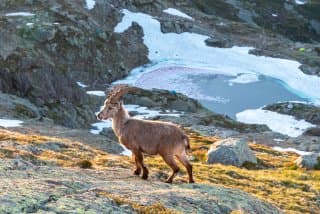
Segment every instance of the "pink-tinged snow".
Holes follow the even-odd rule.
[[[226,75],[236,77],[242,74],[255,74],[257,77],[261,75],[273,78],[281,81],[290,91],[303,97],[308,98],[315,104],[320,104],[320,77],[305,74],[298,68],[302,65],[296,61],[262,56],[250,55],[249,51],[254,48],[246,47],[221,48],[207,47],[205,41],[209,37],[200,34],[185,32],[180,34],[172,33],[161,33],[160,23],[157,19],[147,14],[141,13],[135,13],[124,9],[122,21],[115,27],[115,32],[122,33],[130,27],[133,22],[137,22],[143,29],[144,33],[143,39],[144,43],[148,48],[148,58],[153,64],[151,69],[144,67],[137,68],[131,72],[129,76],[123,80],[118,82],[126,83],[135,85],[141,75],[141,71],[145,72],[149,72],[158,66],[179,66],[210,70],[213,74],[222,72]],[[181,84],[180,81],[175,84]]]
[[[298,120],[296,119],[292,116],[281,114],[274,112],[266,110],[260,109],[250,109],[236,114],[236,117],[238,121],[249,124],[264,124],[268,126],[272,131],[286,135],[292,137],[297,137],[304,133],[308,128],[314,127],[316,126],[304,120]]]
[[[196,75],[204,74],[208,74],[212,73],[210,70],[194,68],[189,68],[178,66],[170,66],[158,68],[149,72],[142,73],[135,83],[136,86],[147,89],[158,88],[164,89],[171,90],[182,93],[192,98],[200,100],[205,100],[217,102],[222,103],[226,103],[230,100],[225,99],[221,97],[215,97],[206,95],[202,93],[198,85],[193,82],[191,75],[198,74]]]
[[[312,152],[310,152],[298,150],[294,148],[284,148],[276,146],[277,147],[273,147],[274,150],[281,152],[293,152],[301,156],[308,155],[312,154]]]
[[[185,13],[184,13],[179,10],[173,8],[170,8],[163,10],[163,12],[174,16],[177,16],[188,19],[193,20],[193,18]]]
[[[10,128],[11,127],[17,127],[22,126],[20,125],[24,122],[19,120],[4,119],[0,119],[0,127]]]

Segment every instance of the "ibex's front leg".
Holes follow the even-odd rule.
[[[144,164],[143,159],[143,154],[139,151],[133,151],[136,159],[140,167],[141,165],[143,172],[142,176],[143,177],[141,178],[146,180],[148,177],[148,172],[149,174],[148,170]]]
[[[133,152],[132,155],[136,165],[136,170],[134,171],[134,175],[140,175],[141,173],[141,167],[139,161],[137,157]]]

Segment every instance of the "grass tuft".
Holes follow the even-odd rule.
[[[92,168],[93,165],[91,161],[87,160],[82,160],[78,162],[77,161],[77,165],[81,168],[85,169]]]

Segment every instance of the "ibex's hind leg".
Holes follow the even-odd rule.
[[[136,166],[136,170],[134,171],[134,175],[140,175],[141,173],[141,167],[137,157],[135,154],[132,154],[133,158],[135,161]]]
[[[168,183],[172,183],[173,179],[179,171],[180,170],[177,164],[176,165],[176,161],[175,161],[173,156],[163,156],[164,161],[172,168],[173,172],[171,176],[164,182]]]
[[[187,156],[185,152],[184,152],[181,154],[177,155],[178,160],[184,165],[187,171],[189,178],[189,183],[194,183],[192,170],[192,166],[189,162]]]
[[[146,179],[145,180],[148,178],[148,174],[149,174],[148,170],[144,164],[143,159],[143,155],[140,151],[136,151],[138,152],[135,152],[135,156],[139,165],[141,166],[143,171],[142,175],[142,179]]]

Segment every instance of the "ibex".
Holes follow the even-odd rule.
[[[130,117],[123,105],[122,101],[120,100],[123,95],[134,89],[124,85],[117,85],[110,91],[102,109],[97,115],[98,120],[103,120],[112,119],[112,127],[120,143],[126,147],[127,149],[132,151],[132,155],[136,165],[136,168],[134,172],[135,175],[140,175],[142,170],[142,179],[148,179],[148,170],[145,165],[143,159],[143,153],[151,155],[155,155],[159,154],[168,165],[172,168],[173,172],[170,177],[166,181],[166,183],[172,183],[173,179],[180,170],[175,160],[175,157],[184,165],[187,170],[189,178],[189,183],[193,183],[192,166],[189,162],[187,157],[186,150],[190,149],[189,138],[178,126],[172,123],[156,121],[143,120]]]

